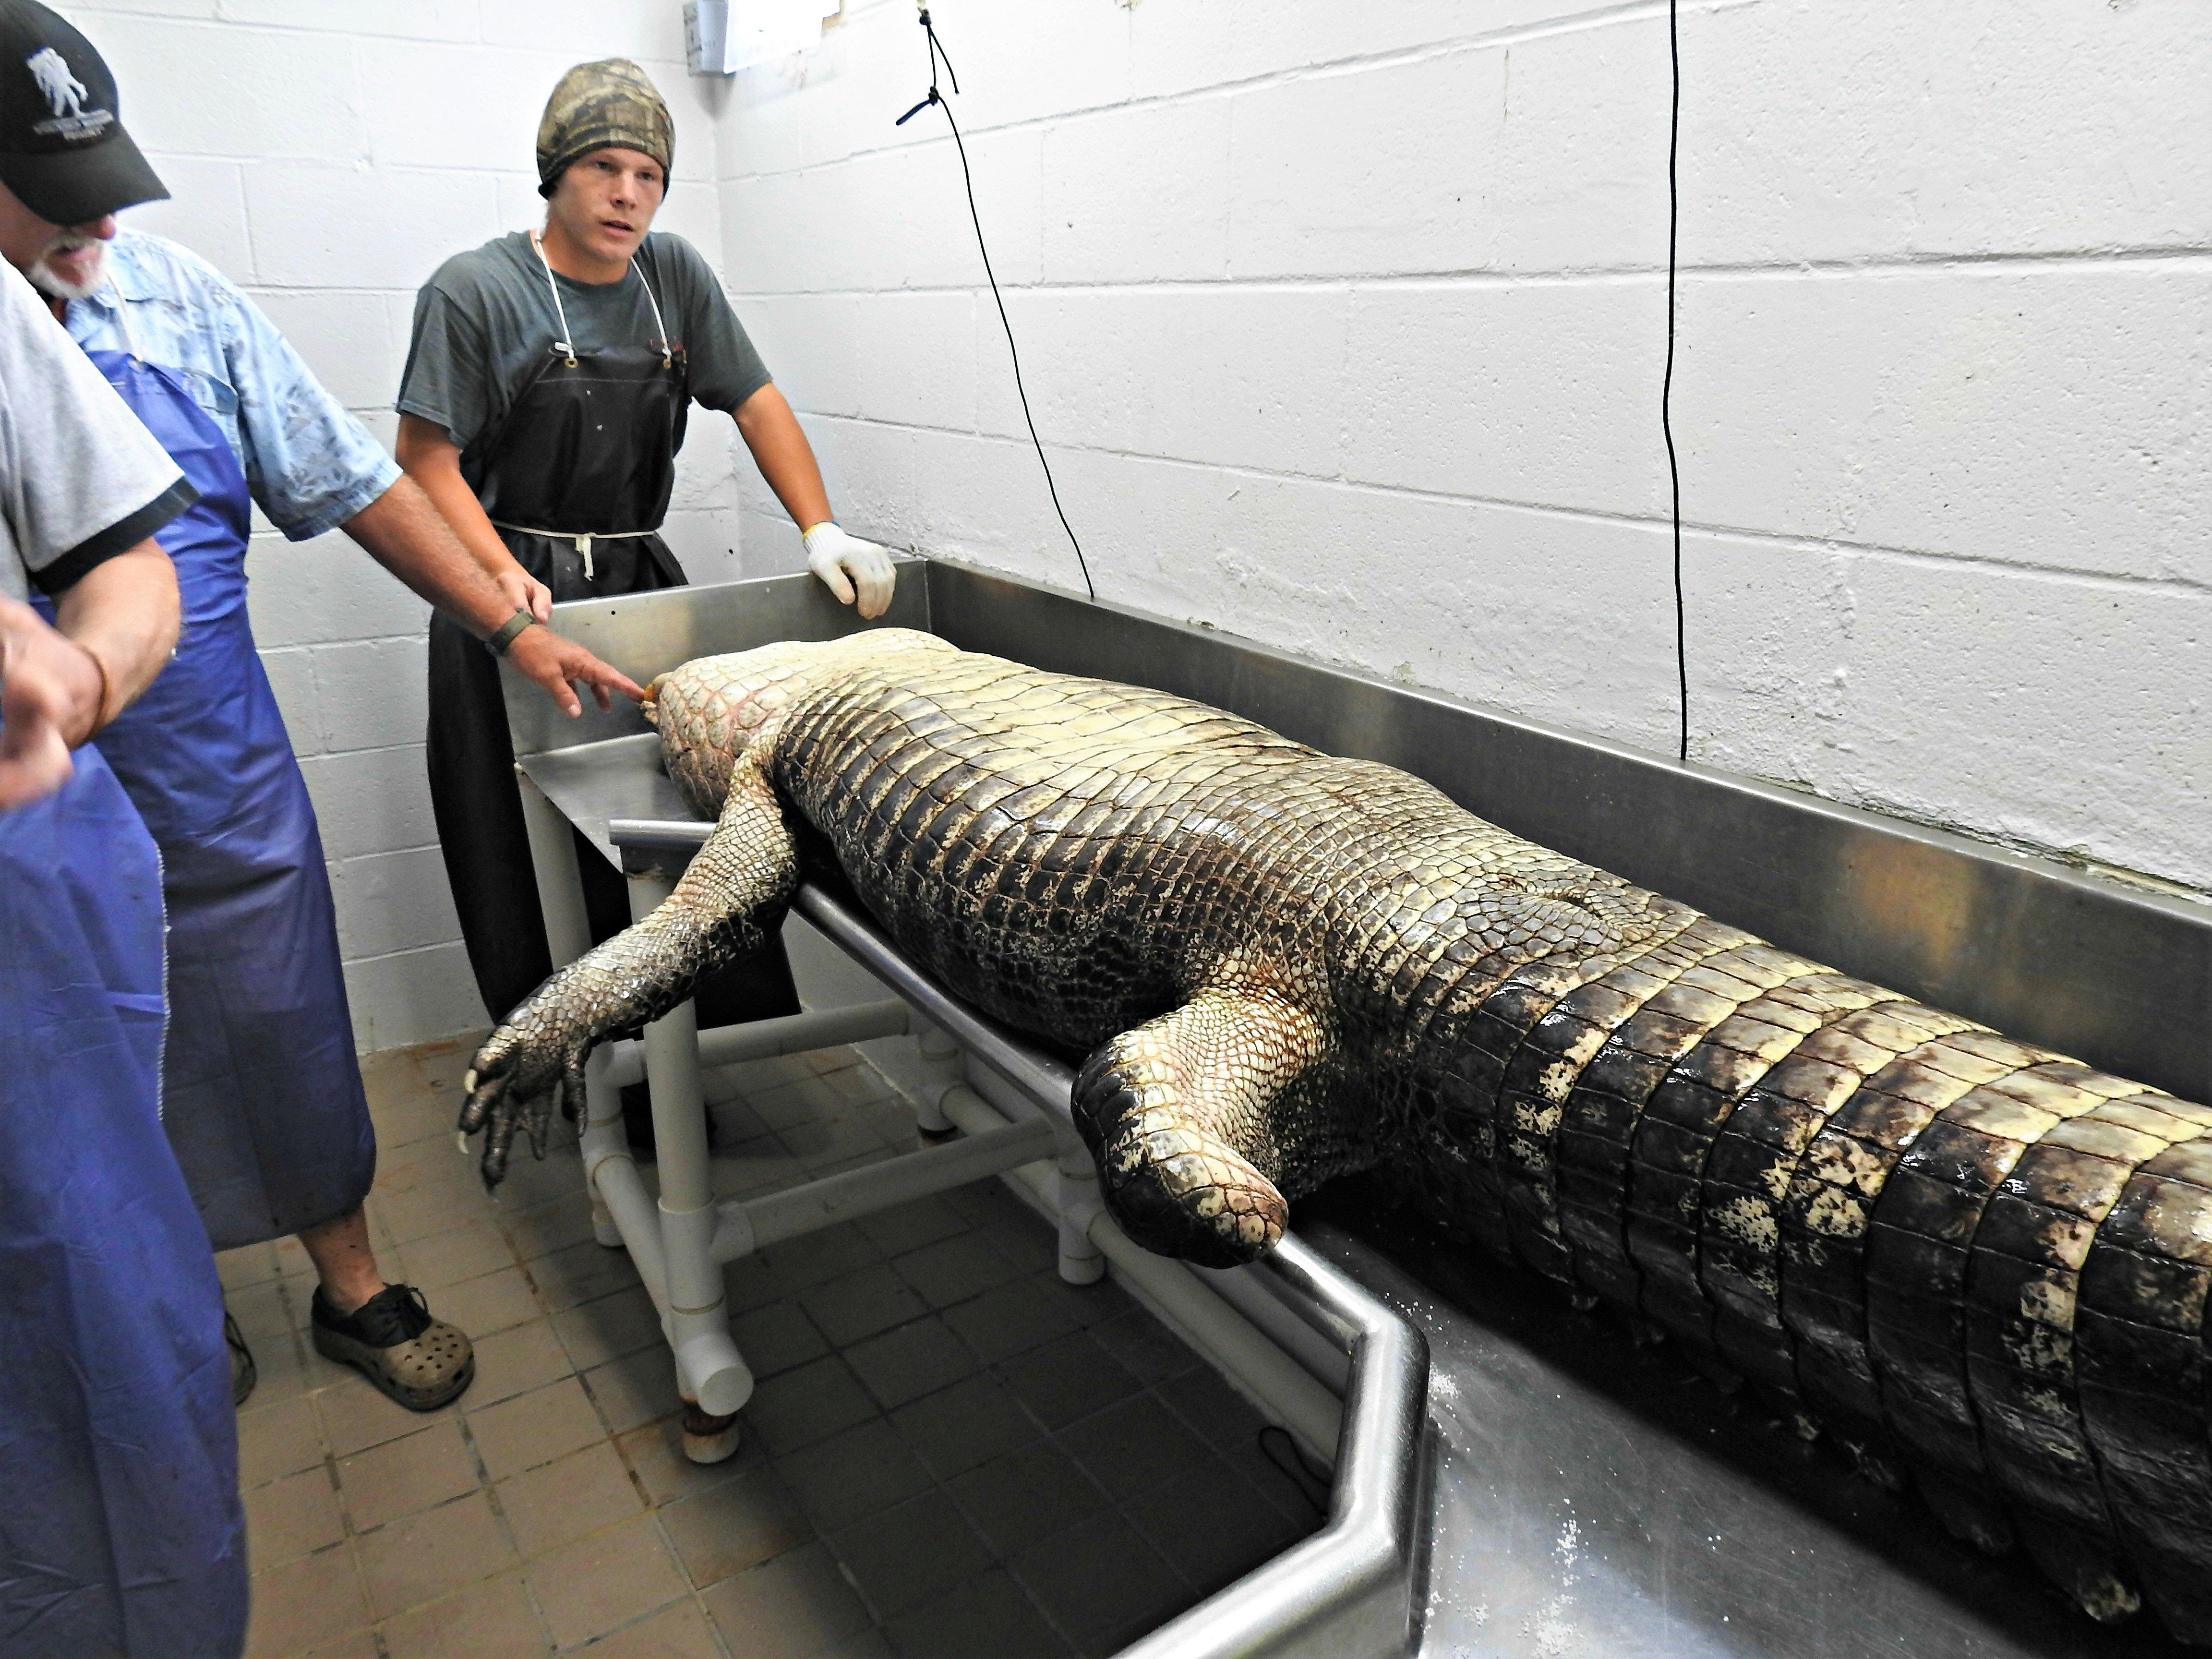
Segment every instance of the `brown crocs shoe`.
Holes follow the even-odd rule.
[[[310,1308],[313,1344],[318,1352],[331,1359],[355,1365],[380,1389],[404,1407],[419,1412],[434,1411],[459,1395],[474,1378],[473,1346],[457,1327],[431,1318],[422,1292],[409,1285],[392,1285],[349,1316],[339,1316],[318,1285]]]

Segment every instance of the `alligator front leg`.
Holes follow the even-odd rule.
[[[539,1157],[556,1101],[572,1114],[582,1109],[585,1058],[610,1033],[648,1023],[680,1004],[704,975],[763,944],[769,930],[779,924],[799,879],[796,847],[780,804],[759,765],[742,759],[734,770],[719,823],[667,899],[644,920],[554,974],[508,1017],[478,1050],[463,1085],[468,1095],[459,1121],[463,1135],[487,1130],[480,1168],[488,1187],[502,1180],[514,1134],[524,1127]]]
[[[1079,1075],[1073,1096],[1074,1119],[1097,1164],[1107,1206],[1131,1237],[1151,1250],[1211,1267],[1230,1267],[1255,1259],[1279,1240],[1286,1222],[1286,1202],[1275,1183],[1283,1166],[1277,1135],[1285,1097],[1316,1075],[1328,1054],[1328,1034],[1309,1012],[1273,990],[1222,987],[1203,992],[1182,1007],[1115,1037],[1090,1057]]]

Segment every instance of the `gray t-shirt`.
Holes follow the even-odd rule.
[[[198,493],[21,276],[0,268],[0,596],[26,600],[33,586],[50,595],[64,592],[99,564],[136,546],[197,501]]]
[[[526,234],[517,231],[448,259],[417,294],[410,352],[396,408],[440,423],[467,459],[471,443],[497,431],[518,393],[538,372],[561,328],[546,270]],[[732,412],[770,380],[768,373],[704,258],[682,237],[650,232],[622,280],[595,285],[555,274],[573,343],[580,350],[659,343],[660,332],[643,282],[650,283],[675,346],[686,353],[690,397],[706,409]]]

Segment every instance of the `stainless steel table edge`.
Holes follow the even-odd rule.
[[[878,627],[902,627],[932,632],[925,561],[900,556],[892,603],[884,617],[869,620],[837,601],[817,578],[804,573],[674,587],[616,598],[567,601],[552,607],[551,626],[645,685],[654,677],[701,655],[747,648],[776,640],[825,641]],[[648,731],[640,710],[619,697],[611,711],[601,712],[586,697],[582,714],[574,720],[560,714],[542,690],[503,660],[501,682],[514,751],[518,758]]]
[[[2181,1091],[2212,1095],[2212,1016],[2191,1018],[2212,995],[2212,911],[1936,830],[1823,801],[1769,784],[1675,763],[1618,744],[1471,706],[1111,605],[1094,606],[999,575],[936,560],[927,568],[927,624],[955,642],[1056,667],[1153,683],[1261,718],[1291,690],[1321,688],[1340,696],[1339,707],[1317,711],[1324,732],[1298,729],[1294,720],[1270,719],[1306,741],[1407,764],[1486,815],[1598,863],[1609,861],[1565,835],[1553,836],[1441,781],[1465,757],[1404,751],[1408,743],[1462,738],[1478,757],[1505,757],[1507,783],[1540,762],[1563,775],[1583,769],[1589,799],[1613,811],[1626,798],[1650,816],[1692,789],[1696,822],[1706,830],[1738,811],[1755,821],[1737,837],[1736,856],[1780,861],[1796,835],[1820,842],[1835,825],[1878,848],[1901,890],[1936,899],[1928,918],[1891,904],[1884,923],[1954,936],[1984,933],[2014,950],[2020,972],[2065,965],[2069,976],[2051,998],[2028,1000],[2008,1017],[1969,1006],[1964,1012],[2155,1083],[2155,1056],[2134,1048],[2126,1018],[2105,1029],[2106,1049],[2063,1036],[2069,1000],[2087,995],[2085,969],[2048,953],[2064,943],[2070,917],[2087,914],[2096,939],[2125,945],[2133,960],[2106,964],[2125,983],[2128,1018],[2141,1016],[2142,987],[2164,984],[2169,1059],[2179,1050]],[[1847,954],[1853,937],[1796,933],[1768,923],[1760,929],[1786,945],[1958,1007],[1963,1000],[1915,986],[1908,973],[1874,967]],[[1934,1644],[1962,1654],[2108,1651],[2097,1628],[2016,1648],[1990,1632]],[[1688,899],[1699,897],[1622,858],[1610,866]],[[1323,1231],[1324,1251],[1364,1279],[1373,1252],[1343,1254]],[[1475,1634],[1447,1621],[1423,1633],[1431,1645]],[[1508,1650],[1493,1624],[1480,1650]],[[1395,1279],[1387,1265],[1370,1281],[1385,1292]],[[1890,1643],[1913,1644],[1912,1630],[1892,1628]],[[1866,1581],[1877,1601],[1887,1598],[1879,1577]]]

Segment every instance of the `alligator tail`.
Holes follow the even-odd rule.
[[[1779,1407],[1848,1443],[1870,1470],[1912,1478],[1953,1531],[1988,1549],[2018,1541],[2094,1617],[2120,1618],[2145,1595],[2182,1640],[2212,1644],[2212,1443],[2207,1437],[2207,1297],[2212,1291],[2212,1111],[2017,1042],[1700,919],[1662,945],[1627,958],[1519,969],[1444,1034],[1416,1091],[1469,1155],[1453,1206],[1490,1245],[1559,1283],[1657,1323],[1716,1377],[1747,1379]]]

